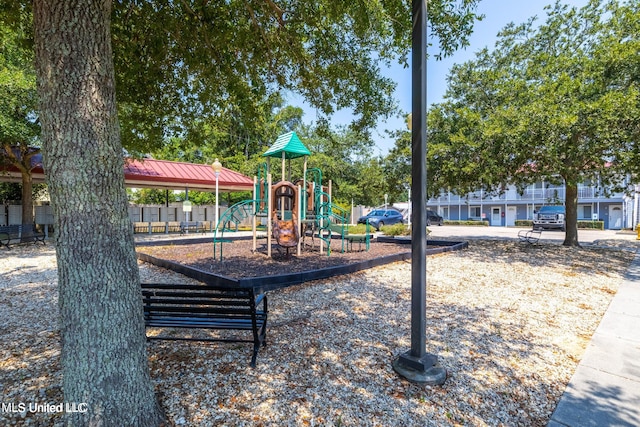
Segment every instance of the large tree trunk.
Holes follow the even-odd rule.
[[[576,184],[567,180],[565,182],[566,195],[565,204],[566,213],[565,222],[566,232],[563,244],[565,246],[579,246],[578,236],[577,219],[578,197],[578,188]]]
[[[42,129],[43,157],[54,215],[61,325],[63,383],[65,403],[87,404],[87,413],[67,413],[67,422],[74,425],[155,426],[162,422],[162,414],[154,394],[147,358],[138,270],[131,225],[127,215],[127,200],[124,185],[122,149],[116,114],[114,76],[110,37],[111,1],[72,0],[62,1],[34,0],[36,60]]]
[[[22,171],[22,188],[21,192],[22,196],[22,224],[34,224],[33,199],[33,185],[32,176],[30,172]]]

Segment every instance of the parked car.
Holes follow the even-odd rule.
[[[533,229],[560,229],[565,232],[566,228],[566,224],[565,220],[566,214],[565,207],[558,205],[550,205],[546,206],[542,206],[538,211],[534,212],[533,225]]]
[[[429,226],[433,224],[437,224],[438,226],[442,226],[444,222],[444,221],[443,217],[439,215],[435,212],[431,210],[427,209],[426,211],[427,221],[427,226]]]
[[[382,226],[387,225],[392,225],[398,223],[403,223],[404,219],[402,214],[398,211],[393,209],[375,209],[365,216],[360,217],[357,222],[360,224],[364,224],[368,220],[370,225],[377,229],[379,231]]]

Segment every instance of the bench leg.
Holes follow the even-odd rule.
[[[250,365],[253,369],[254,368],[256,367],[256,363],[257,355],[259,350],[260,344],[255,342],[253,352]]]

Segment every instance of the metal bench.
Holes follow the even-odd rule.
[[[532,244],[537,244],[541,236],[541,231],[539,230],[522,230],[518,232],[518,237],[520,240],[520,242]]]
[[[33,224],[23,224],[17,225],[0,226],[0,247],[4,246],[9,249],[12,244],[33,242],[35,244],[38,242],[45,244],[45,234],[36,231]]]
[[[251,366],[255,367],[259,348],[266,345],[267,299],[265,294],[255,295],[253,288],[228,288],[209,285],[191,285],[142,283],[145,327],[150,328],[177,328],[250,331],[246,337],[217,337],[197,338],[177,336],[146,336],[150,339],[226,342],[248,342],[254,345]]]
[[[194,221],[182,221],[184,222],[180,222],[180,233],[181,235],[190,232],[188,231],[199,232],[204,232],[205,230],[204,225],[202,222]]]

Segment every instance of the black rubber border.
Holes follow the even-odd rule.
[[[276,275],[239,279],[234,279],[152,256],[137,251],[137,256],[139,260],[164,268],[171,270],[207,284],[232,288],[253,288],[258,292],[262,292],[279,289],[307,282],[356,272],[395,262],[404,261],[411,259],[411,251],[375,258],[352,264],[280,275]],[[431,255],[460,250],[468,248],[468,242],[441,241],[429,240],[427,244],[427,255]],[[404,244],[410,244],[411,240],[385,237],[377,237],[377,242]],[[170,244],[176,245],[196,243],[196,239],[172,241]],[[161,242],[148,242],[152,245],[159,244]],[[138,246],[145,246],[149,244],[145,242]],[[167,245],[166,241],[161,243]],[[436,247],[429,248],[432,245]]]

